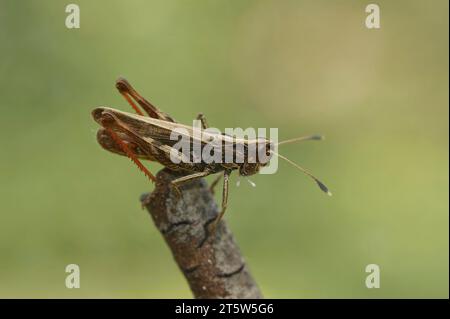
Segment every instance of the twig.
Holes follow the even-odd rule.
[[[218,208],[204,178],[188,182],[181,186],[182,197],[180,199],[170,185],[170,181],[178,177],[177,173],[164,169],[157,174],[156,188],[152,193],[143,195],[141,200],[151,215],[156,226],[163,236],[171,250],[175,260],[187,280],[195,298],[262,298],[261,292],[252,277],[237,246],[229,229],[223,220],[218,224],[214,233],[210,234],[208,226],[213,222],[218,214]]]

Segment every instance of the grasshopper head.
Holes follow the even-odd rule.
[[[244,162],[240,166],[239,170],[239,174],[243,176],[249,176],[258,173],[261,167],[267,166],[270,160],[273,155],[271,151],[274,149],[274,145],[272,141],[263,138],[259,138],[256,143],[257,147],[256,148],[257,154],[251,155],[253,154],[247,154],[247,157]]]
[[[244,163],[240,166],[239,170],[239,174],[242,176],[248,176],[253,175],[259,172],[261,164],[257,163]]]

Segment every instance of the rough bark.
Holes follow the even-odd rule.
[[[179,197],[170,185],[170,181],[178,177],[177,173],[164,169],[158,173],[155,190],[149,194],[144,194],[141,199],[149,212],[156,226],[163,236],[171,250],[175,260],[187,280],[195,298],[262,298],[261,292],[252,277],[235,241],[231,232],[223,219],[218,225],[214,233],[210,232],[210,226],[220,211],[204,179],[198,179],[185,183],[180,188],[183,196]]]

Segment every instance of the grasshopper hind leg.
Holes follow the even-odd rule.
[[[139,104],[141,108],[145,110],[149,117],[166,121],[173,122],[175,121],[168,115],[161,111],[147,100],[139,94],[125,78],[119,77],[116,81],[116,87],[119,92],[127,101],[130,105],[139,115],[144,115],[140,109],[135,102]]]
[[[120,138],[114,131],[110,129],[106,129],[106,130],[110,136],[131,161],[139,168],[150,181],[154,183],[156,182],[156,178],[145,166],[138,158],[133,152]],[[142,208],[148,204],[150,196],[149,197],[149,193],[146,198],[141,199]]]
[[[106,130],[112,138],[122,150],[130,160],[132,160],[136,165],[144,174],[150,181],[154,183],[156,182],[156,178],[140,161],[134,153],[133,151],[128,148],[128,147],[113,130],[109,129],[106,129]]]

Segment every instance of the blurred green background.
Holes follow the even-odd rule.
[[[299,172],[282,161],[277,174],[255,176],[256,189],[243,182],[238,189],[233,178],[227,219],[255,278],[268,298],[387,298],[448,297],[448,242],[448,1],[377,1],[381,8],[381,30],[369,30],[364,26],[366,1],[268,1],[264,0],[224,1],[75,1],[81,8],[81,29],[66,29],[64,1],[26,1],[0,0],[0,62],[1,132],[0,297],[88,297],[163,298],[192,297],[186,283],[147,213],[140,208],[139,196],[153,187],[129,160],[103,151],[94,139],[97,128],[89,113],[95,106],[107,106],[132,111],[113,86],[118,75],[125,76],[144,96],[180,121],[188,124],[201,111],[213,127],[279,127],[280,139],[321,132],[328,138],[323,142],[287,145],[279,151],[310,169],[327,183],[335,195],[329,198]],[[81,266],[81,289],[65,289],[65,266],[73,262]],[[375,263],[381,267],[381,289],[365,288],[365,265]],[[154,173],[161,167],[152,163],[148,165]]]

